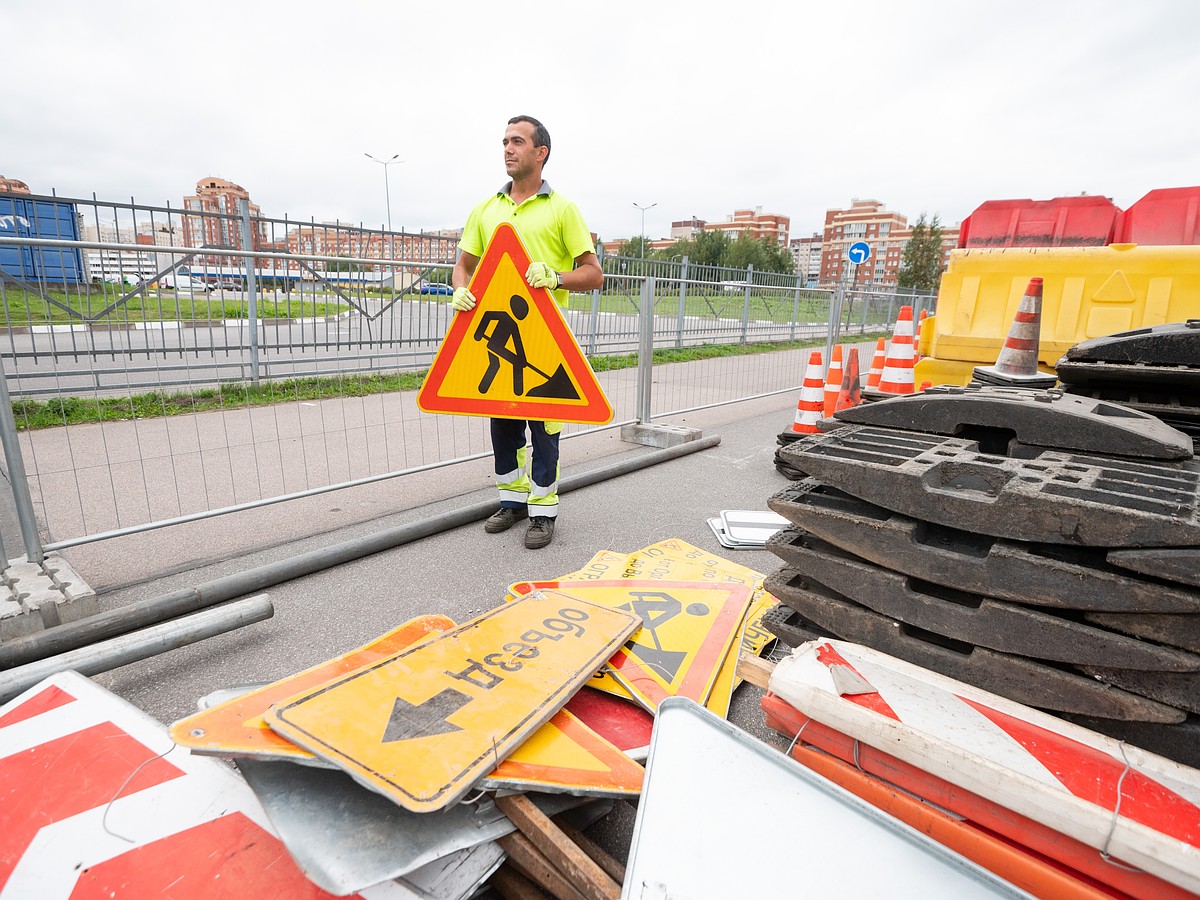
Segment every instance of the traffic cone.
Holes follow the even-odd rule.
[[[1038,369],[1038,359],[1043,288],[1043,278],[1033,276],[1028,285],[996,362],[993,366],[975,367],[972,379],[988,384],[1023,387],[1038,389],[1053,387],[1057,380],[1055,375],[1042,373]]]
[[[835,407],[835,412],[857,406],[862,400],[858,355],[858,348],[850,348],[848,352],[845,367],[845,371]]]
[[[791,432],[802,434],[819,433],[818,421],[822,418],[824,399],[824,384],[822,378],[822,356],[820,351],[815,350],[811,352],[807,366]]]
[[[824,392],[824,401],[823,410],[826,417],[832,416],[835,409],[843,377],[843,349],[841,344],[833,346],[829,367],[825,375]]]
[[[879,392],[891,394],[913,394],[914,377],[913,373],[914,359],[912,306],[906,305],[901,307],[887,354],[885,359],[884,368],[878,387]]]
[[[878,387],[883,371],[886,355],[886,341],[884,337],[878,338],[872,362],[866,385],[867,389],[875,389]]]

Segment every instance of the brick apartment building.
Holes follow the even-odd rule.
[[[819,282],[823,285],[834,285],[840,282],[844,274],[856,284],[895,285],[905,246],[913,232],[906,216],[886,209],[878,200],[854,200],[849,208],[826,209],[821,256]],[[872,247],[871,257],[866,263],[856,266],[847,260],[847,251],[850,245],[861,239]],[[950,251],[957,246],[960,226],[942,226],[943,265],[948,264]]]
[[[183,197],[184,212],[182,219],[184,244],[190,248],[211,245],[238,250],[247,249],[262,250],[268,242],[266,223],[259,223],[251,233],[251,248],[244,248],[237,200],[247,200],[252,219],[262,216],[258,205],[249,201],[249,194],[243,186],[215,177],[207,177],[197,182],[195,195]],[[215,265],[235,266],[239,263],[230,257],[214,256],[204,258],[206,262]],[[211,214],[207,215],[188,215],[189,212]]]

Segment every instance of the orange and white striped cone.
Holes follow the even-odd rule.
[[[877,389],[882,376],[884,366],[886,357],[886,347],[887,343],[884,337],[878,338],[872,361],[871,368],[868,374],[866,386],[869,389]]]
[[[885,358],[884,369],[878,387],[878,392],[890,394],[913,394],[914,384],[913,311],[911,306],[906,305],[901,307],[887,354]]]
[[[859,365],[857,348],[850,348],[847,355],[844,374],[836,405],[835,412],[853,407],[862,402]]]
[[[833,347],[829,366],[825,376],[824,389],[824,401],[823,410],[826,417],[832,416],[835,409],[843,377],[843,346],[839,344]]]
[[[1033,276],[1028,285],[996,362],[993,366],[974,368],[973,379],[988,384],[1023,387],[1038,389],[1053,387],[1057,380],[1055,375],[1042,373],[1038,369],[1038,359],[1043,288],[1043,278]]]
[[[824,384],[822,376],[822,354],[815,349],[811,354],[807,365],[793,425],[791,431],[800,434],[819,433],[818,423],[823,414],[824,398]]]

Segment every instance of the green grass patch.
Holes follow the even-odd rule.
[[[132,322],[187,321],[216,321],[224,319],[247,318],[249,309],[244,295],[228,296],[233,292],[196,293],[150,288],[136,294],[104,315],[99,315],[123,297],[129,289],[119,285],[102,284],[75,290],[50,289],[42,295],[20,288],[5,287],[2,292],[5,314],[4,327],[52,324],[80,324],[86,322],[113,324]],[[285,295],[277,299],[272,292],[256,298],[259,318],[308,318],[341,314],[349,308],[345,303],[318,301]]]
[[[428,370],[412,372],[310,377],[261,382],[258,386],[247,383],[226,383],[216,387],[184,393],[151,392],[124,397],[58,398],[44,401],[21,399],[12,404],[18,430],[36,430],[69,425],[94,424],[98,422],[161,418],[192,413],[266,406],[280,403],[366,396],[393,392],[418,390]],[[655,365],[775,352],[824,345],[824,338],[792,341],[725,345],[706,344],[681,348],[659,348],[652,353]],[[599,372],[633,368],[639,364],[635,353],[588,358],[593,370]],[[874,341],[881,333],[856,336],[857,341]]]

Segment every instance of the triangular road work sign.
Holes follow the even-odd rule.
[[[482,789],[534,790],[552,793],[566,792],[600,796],[625,797],[640,794],[644,773],[643,767],[564,708],[521,745],[478,785]]]
[[[532,261],[512,226],[502,223],[494,232],[469,285],[478,302],[473,311],[456,313],[418,395],[418,407],[427,412],[606,425],[614,412],[549,290],[528,286],[523,277]]]

